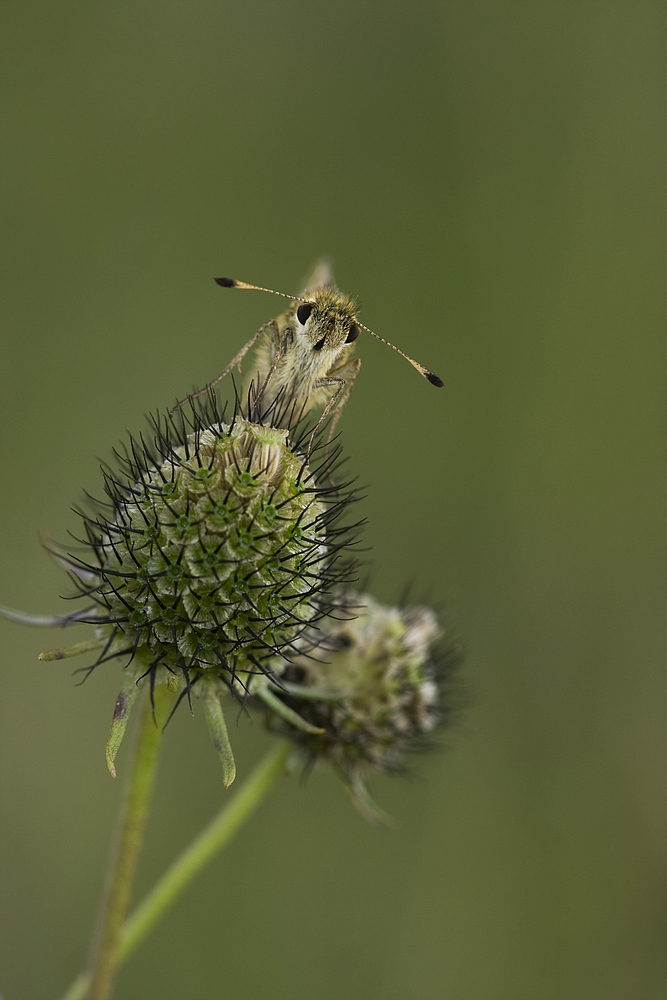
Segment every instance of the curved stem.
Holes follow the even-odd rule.
[[[129,906],[137,863],[141,848],[162,734],[162,726],[173,695],[165,685],[157,685],[154,692],[154,710],[146,690],[142,692],[142,704],[131,764],[131,773],[121,807],[116,837],[92,948],[85,994],[88,1000],[109,1000],[118,961],[122,926]]]
[[[251,815],[280,776],[284,774],[289,756],[293,748],[289,741],[284,741],[267,754],[237,791],[231,800],[171,866],[124,924],[117,953],[117,966],[121,965],[137,947],[190,882],[229,841],[240,827]],[[90,977],[88,973],[83,973],[74,982],[62,1000],[83,1000],[92,996],[89,991]]]

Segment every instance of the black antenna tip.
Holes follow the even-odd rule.
[[[430,383],[437,387],[444,387],[445,384],[438,376],[431,372],[426,372],[425,376]]]
[[[223,287],[231,288],[236,286],[237,282],[233,279],[224,277],[219,277],[214,279],[217,284]]]

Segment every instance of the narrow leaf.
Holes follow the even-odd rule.
[[[73,644],[68,647],[54,649],[45,651],[39,654],[38,660],[42,661],[52,661],[77,656],[89,651],[99,648],[104,645],[106,638],[93,638],[95,639],[86,640]]]
[[[301,731],[314,735],[319,735],[325,732],[325,730],[309,723],[305,720],[296,712],[287,706],[271,691],[267,688],[261,687],[253,692],[264,701],[266,705],[278,714],[286,721]]]
[[[209,730],[215,749],[218,754],[223,771],[223,784],[228,788],[233,782],[236,776],[236,767],[222,707],[218,693],[213,685],[208,685],[203,698],[204,711]]]
[[[114,709],[111,731],[106,746],[106,759],[108,769],[112,777],[116,777],[115,759],[124,736],[130,712],[139,691],[134,674],[130,673],[125,678],[121,689],[117,697]]]
[[[30,614],[19,610],[4,606],[0,606],[0,616],[12,621],[29,626],[48,627],[68,626],[88,616],[95,611],[94,607],[68,615],[58,615],[50,616]]]

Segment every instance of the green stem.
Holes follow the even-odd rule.
[[[108,871],[107,882],[98,917],[97,928],[93,943],[85,994],[87,1000],[109,1000],[119,957],[122,928],[129,906],[137,863],[142,844],[164,721],[174,696],[165,685],[157,685],[154,692],[154,710],[147,691],[142,692],[142,707],[136,735],[130,776],[121,808],[115,844]]]
[[[122,929],[117,956],[117,966],[122,965],[192,880],[231,839],[236,832],[251,815],[280,776],[284,774],[289,756],[293,748],[291,742],[283,741],[264,758],[234,795],[230,803],[224,806],[219,813],[172,865],[125,923]],[[90,980],[89,973],[83,973],[74,982],[62,1000],[83,1000],[91,995],[88,991]]]

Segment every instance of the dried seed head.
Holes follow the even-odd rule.
[[[323,731],[317,734],[289,724],[282,713],[268,711],[268,726],[287,732],[311,759],[328,761],[340,772],[356,804],[368,819],[382,818],[365,791],[364,780],[373,770],[398,770],[404,765],[406,752],[427,745],[431,734],[445,719],[451,706],[443,700],[445,680],[449,677],[455,656],[453,646],[446,651],[437,643],[443,634],[433,611],[425,607],[397,608],[383,606],[367,595],[347,594],[345,601],[349,617],[346,621],[328,618],[319,623],[321,638],[316,653],[290,655],[290,660],[273,661],[274,672],[283,684],[283,691],[273,690],[285,706],[298,713],[302,721]]]

